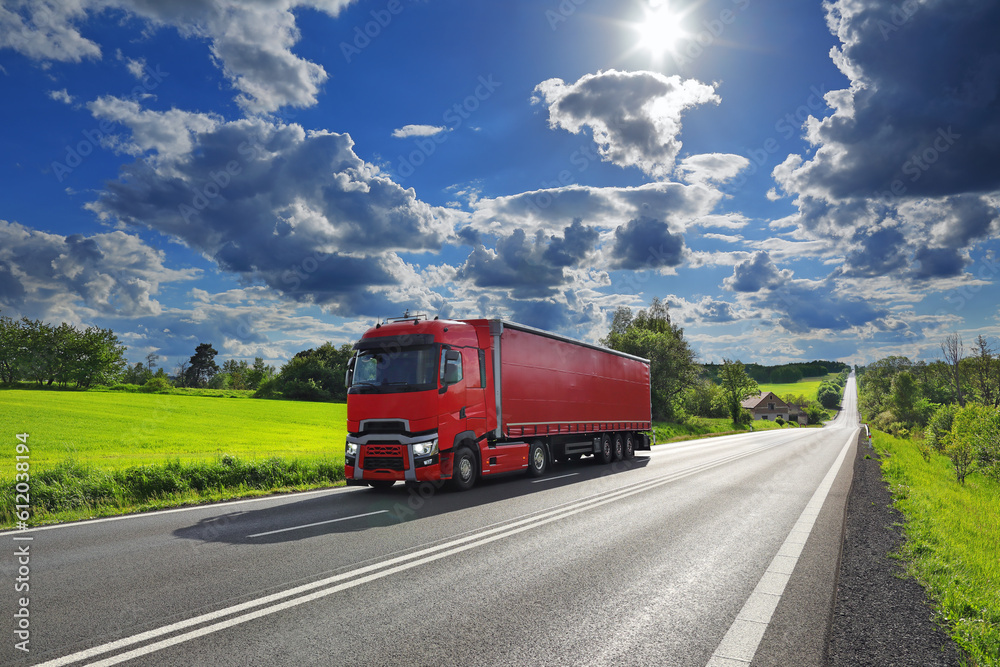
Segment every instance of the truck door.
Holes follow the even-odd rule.
[[[440,381],[439,385],[440,399],[439,439],[441,448],[451,448],[456,435],[467,430],[467,412],[468,408],[467,393],[467,386],[463,365],[463,350],[444,348],[442,350],[440,366]]]

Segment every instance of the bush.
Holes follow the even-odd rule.
[[[824,408],[833,409],[839,405],[842,391],[835,385],[828,382],[825,382],[820,385],[817,395],[817,399]]]
[[[1000,410],[976,404],[969,404],[957,411],[953,419],[950,442],[955,451],[970,455],[972,459],[970,466],[974,466],[990,477],[1000,480]],[[965,477],[960,474],[959,482]]]
[[[954,417],[957,411],[957,406],[949,404],[939,406],[927,422],[926,436],[928,445],[938,451],[943,453],[946,447],[948,434],[950,434],[952,428]]]
[[[779,416],[777,416],[774,421],[779,425],[782,426],[785,424],[785,420],[783,419]]]
[[[145,384],[140,387],[140,391],[146,393],[164,393],[170,390],[172,386],[166,378],[156,376],[147,381]]]

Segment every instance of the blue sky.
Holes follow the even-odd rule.
[[[168,371],[210,341],[223,359],[263,357],[274,364],[324,341],[351,342],[378,319],[415,311],[448,317],[502,317],[592,341],[605,335],[616,306],[646,307],[655,296],[664,299],[703,363],[731,357],[768,364],[821,358],[863,363],[892,354],[934,359],[945,336],[956,331],[969,343],[980,334],[999,342],[1000,205],[1000,6],[988,0],[849,0],[785,3],[739,0],[675,2],[576,0],[481,2],[441,0],[197,0],[174,4],[143,0],[6,2],[0,10],[0,314],[113,328],[135,362],[155,351]]]

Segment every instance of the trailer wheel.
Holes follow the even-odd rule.
[[[595,459],[601,464],[607,464],[611,462],[613,458],[613,451],[610,437],[607,433],[602,436],[601,446],[601,450],[595,455]]]
[[[624,457],[624,439],[622,433],[614,433],[613,446],[613,457],[615,461],[621,461]]]
[[[545,473],[547,469],[547,455],[545,446],[539,439],[531,443],[529,450],[529,458],[528,474],[532,477],[539,477]]]
[[[454,456],[454,462],[453,475],[451,481],[451,485],[455,490],[462,491],[470,489],[475,483],[477,476],[477,470],[476,459],[472,451],[467,447],[461,447],[456,452]]]
[[[374,489],[380,491],[388,490],[396,483],[392,480],[372,480],[367,483]]]
[[[635,444],[634,435],[630,432],[625,434],[624,449],[624,456],[625,460],[630,460],[634,458],[635,452]]]

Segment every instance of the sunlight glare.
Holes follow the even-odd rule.
[[[649,9],[644,20],[636,26],[639,36],[638,46],[646,50],[654,56],[661,56],[673,49],[681,38],[685,35],[681,22],[681,17],[670,9],[665,2],[661,6]]]

